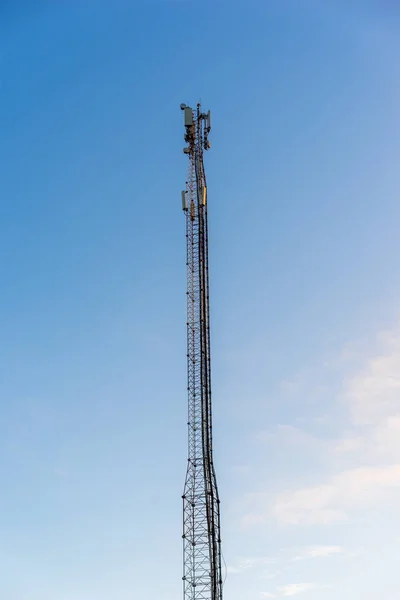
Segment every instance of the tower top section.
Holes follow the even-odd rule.
[[[184,135],[185,142],[188,144],[183,150],[185,154],[194,155],[196,148],[207,151],[210,147],[210,143],[208,137],[211,130],[211,113],[209,110],[207,113],[203,113],[199,102],[195,110],[185,104],[183,102],[180,107],[184,114],[185,137]]]

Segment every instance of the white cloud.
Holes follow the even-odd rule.
[[[339,546],[315,546],[313,547],[308,547],[300,550],[297,554],[293,559],[293,561],[297,561],[301,560],[317,558],[325,558],[337,555],[340,555],[344,553],[343,547]]]
[[[294,417],[291,424],[280,425],[272,431],[265,431],[258,435],[258,440],[269,446],[268,450],[272,456],[279,454],[279,488],[273,477],[265,478],[265,488],[260,477],[257,482],[258,491],[244,496],[242,510],[245,515],[242,521],[247,530],[256,530],[259,535],[263,528],[269,531],[276,524],[290,528],[283,532],[284,536],[294,535],[296,540],[291,548],[278,551],[269,567],[253,561],[255,571],[249,571],[245,561],[240,569],[247,570],[250,578],[259,580],[268,589],[267,577],[274,577],[276,587],[260,598],[280,597],[303,596],[308,598],[324,587],[318,580],[320,574],[314,566],[323,567],[324,577],[329,570],[331,561],[335,573],[343,574],[344,564],[361,556],[358,543],[362,548],[365,564],[369,564],[374,553],[363,533],[366,521],[376,533],[372,537],[379,537],[381,520],[396,520],[396,513],[400,497],[400,328],[396,327],[393,331],[377,335],[373,348],[353,346],[354,353],[334,366],[334,374],[330,370],[326,375],[332,386],[328,404],[330,417],[317,424],[314,417],[326,412],[326,404],[318,405],[311,411],[308,402],[304,422]],[[299,389],[285,385],[285,393],[298,394],[296,406],[301,405],[303,395],[307,398],[307,385],[303,379]],[[322,526],[330,533],[330,538],[321,538]],[[291,531],[290,526],[301,526],[305,529]],[[305,539],[311,545],[297,547]],[[340,585],[340,577],[335,575],[335,584]],[[314,382],[311,376],[309,386],[313,388]],[[305,463],[311,467],[302,472]],[[290,459],[296,452],[295,463]]]
[[[344,554],[344,550],[341,546],[327,545],[316,545],[312,546],[282,549],[276,555],[269,557],[244,557],[238,558],[232,566],[227,568],[230,574],[241,575],[250,575],[251,579],[270,580],[281,578],[283,574],[294,569],[296,562],[306,560],[323,559]],[[270,594],[270,592],[263,592],[263,594]],[[273,597],[271,596],[261,596],[264,597]]]
[[[271,509],[272,514],[279,523],[286,524],[306,525],[317,524],[327,524],[348,518],[353,510],[360,510],[374,506],[377,501],[381,502],[386,492],[400,487],[400,464],[384,467],[370,468],[366,467],[345,471],[332,477],[328,483],[321,485],[308,487],[290,492],[285,492],[278,495]]]
[[[339,460],[351,461],[360,464],[378,465],[387,464],[396,464],[400,463],[400,415],[396,414],[383,419],[378,425],[371,427],[358,427],[349,431],[340,439],[334,442],[331,447],[331,452],[334,459]]]
[[[268,592],[261,592],[260,597],[264,599],[265,598],[274,598],[276,597],[272,594]]]
[[[275,558],[265,557],[239,557],[234,565],[228,567],[228,572],[232,574],[236,574],[255,569],[264,567],[269,566],[275,562]]]
[[[282,524],[310,525],[315,524],[324,525],[348,519],[354,513],[384,505],[400,487],[400,329],[397,325],[393,330],[380,333],[374,343],[375,351],[366,357],[364,351],[358,351],[362,361],[353,372],[342,376],[341,392],[336,404],[346,408],[348,419],[335,439],[327,440],[315,438],[293,426],[279,426],[274,435],[264,435],[263,439],[270,442],[303,446],[304,450],[312,448],[319,452],[325,461],[326,473],[324,478],[315,484],[284,491],[275,495],[274,499],[263,493],[253,499],[253,510],[249,510],[245,518],[247,525],[260,524],[270,516]]]
[[[318,586],[314,583],[300,583],[298,584],[290,584],[279,587],[278,590],[282,596],[292,596],[312,590]]]
[[[349,409],[353,422],[357,425],[376,425],[386,418],[400,413],[400,333],[396,327],[396,331],[381,333],[377,338],[377,345],[383,347],[381,353],[367,360],[365,365],[356,373],[346,380],[344,388],[343,398]]]
[[[295,446],[300,445],[304,447],[309,446],[312,450],[317,444],[320,445],[323,441],[309,434],[300,428],[290,425],[279,424],[274,430],[269,430],[258,433],[257,439],[264,442],[271,442],[275,443]]]

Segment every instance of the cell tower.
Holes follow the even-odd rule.
[[[211,112],[203,113],[198,103],[196,111],[182,103],[181,108],[184,114],[185,138],[187,145],[183,150],[189,159],[189,165],[186,189],[182,194],[182,205],[186,218],[187,260],[187,352],[188,374],[188,463],[183,498],[183,508],[184,600],[222,600],[221,540],[220,535],[220,503],[213,461],[210,349],[209,287],[208,252],[207,193],[206,179],[202,153],[210,147],[208,138],[211,128]]]

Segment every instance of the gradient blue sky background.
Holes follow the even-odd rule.
[[[201,102],[213,111],[212,151],[207,155],[210,212],[215,448],[223,508],[224,553],[228,569],[226,600],[299,597],[309,600],[398,600],[400,451],[399,202],[400,9],[395,1],[300,0],[251,2],[113,2],[84,0],[67,2],[2,2],[0,10],[0,277],[0,598],[11,600],[173,600],[181,597],[181,497],[186,461],[185,237],[179,196],[187,175],[180,104]]]

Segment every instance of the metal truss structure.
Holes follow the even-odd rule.
[[[187,262],[187,352],[188,374],[188,463],[183,498],[183,508],[184,600],[222,600],[221,538],[220,533],[220,503],[213,460],[212,430],[209,285],[208,249],[207,188],[202,154],[210,147],[208,138],[211,128],[211,113],[202,113],[200,103],[195,110],[183,104],[186,146],[183,151],[189,158],[189,167],[186,189],[182,194],[182,205],[186,218]]]

